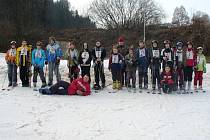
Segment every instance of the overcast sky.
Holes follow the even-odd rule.
[[[174,9],[178,6],[183,5],[186,9],[190,17],[192,14],[192,13],[199,10],[204,12],[210,15],[210,0],[154,0],[164,9],[166,16],[167,16],[165,21],[170,22],[172,18]],[[69,0],[71,4],[74,9],[78,9],[78,10],[80,14],[84,14],[89,5],[92,0]]]

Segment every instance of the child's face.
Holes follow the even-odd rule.
[[[13,49],[16,48],[16,47],[13,43],[11,46]]]
[[[201,54],[203,53],[203,50],[198,50],[198,53]]]
[[[157,47],[157,43],[153,43],[153,47],[156,48]]]
[[[165,67],[165,72],[168,72],[166,73],[170,72],[170,67]]]
[[[37,45],[37,49],[41,49],[41,45]]]
[[[96,42],[96,46],[99,47],[101,46],[101,43],[100,42]]]
[[[180,46],[178,46],[178,50],[182,50],[182,47]]]
[[[83,78],[84,83],[85,82],[89,82],[89,78],[86,74]]]
[[[52,39],[50,39],[49,42],[50,44],[54,44],[54,40]]]
[[[129,50],[129,54],[132,55],[133,55],[133,50]]]
[[[27,42],[26,41],[22,41],[22,45],[25,46],[27,45]]]
[[[117,49],[113,49],[113,53],[116,54],[118,53],[118,50]]]
[[[84,49],[87,49],[88,47],[87,43],[84,43]]]
[[[188,48],[191,49],[192,47],[191,43],[190,45],[189,43]]]
[[[165,44],[165,48],[170,48],[170,46],[167,42],[167,44]]]
[[[71,43],[70,44],[70,49],[74,49],[75,47],[75,45]]]
[[[139,42],[139,47],[142,48],[146,45],[142,42]]]

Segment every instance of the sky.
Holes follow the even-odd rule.
[[[166,16],[166,19],[162,22],[171,22],[174,10],[176,7],[180,7],[182,4],[185,7],[190,17],[193,13],[198,10],[206,13],[210,15],[210,0],[153,0],[160,5],[165,12]],[[83,16],[86,12],[86,11],[90,4],[93,0],[69,0],[70,3],[73,8],[78,10],[79,12],[79,14],[83,14]]]

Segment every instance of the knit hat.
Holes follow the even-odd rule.
[[[12,45],[16,45],[16,41],[11,41],[10,45],[11,44]]]
[[[124,45],[125,41],[125,38],[122,36],[118,38],[118,45]]]

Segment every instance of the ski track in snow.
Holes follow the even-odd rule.
[[[210,139],[210,93],[209,95],[210,76],[209,71],[204,77],[204,89],[208,89],[206,93],[200,93],[181,95],[174,94],[170,95],[165,95],[141,93],[127,93],[127,90],[123,90],[113,94],[106,92],[112,88],[107,86],[106,90],[99,93],[92,93],[92,95],[87,97],[71,96],[49,96],[41,95],[29,88],[23,88],[19,86],[11,91],[0,91],[0,140],[84,140],[206,140]],[[0,54],[0,69],[1,87],[7,68],[4,61],[3,54]],[[64,78],[68,71],[65,62],[62,61],[61,66],[61,70]],[[105,69],[107,81],[107,83],[111,82],[111,76],[107,69]]]

